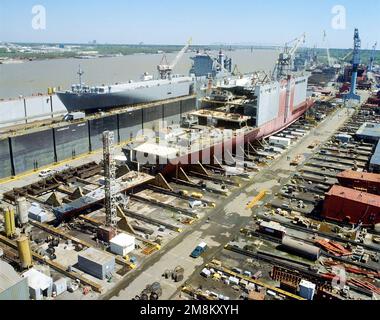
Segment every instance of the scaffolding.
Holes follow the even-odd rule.
[[[114,157],[114,133],[106,130],[103,134],[103,151],[104,165],[105,187],[105,198],[106,220],[106,225],[110,227],[115,227],[117,223],[117,217],[116,194],[115,190],[116,188],[116,169]]]

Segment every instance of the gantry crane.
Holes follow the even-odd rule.
[[[299,37],[285,44],[285,46],[284,51],[280,53],[279,58],[276,64],[276,66],[273,72],[273,78],[279,80],[284,77],[288,76],[289,73],[292,68],[294,59],[294,56],[296,52],[302,43],[305,43],[306,35],[305,33]],[[293,47],[289,48],[289,46],[293,43],[294,43]]]
[[[350,92],[344,96],[345,100],[356,100],[360,101],[360,96],[356,94],[357,77],[358,69],[361,59],[360,53],[361,45],[361,40],[359,34],[359,30],[356,28],[354,32],[354,46],[352,64],[352,70],[351,87]]]
[[[368,68],[368,72],[372,72],[373,70],[375,58],[376,50],[377,46],[377,42],[375,42],[374,46],[372,48],[370,60]]]
[[[160,64],[157,66],[161,79],[170,79],[172,74],[173,69],[174,69],[187,50],[190,46],[192,42],[192,38],[190,38],[187,43],[184,47],[177,55],[173,61],[170,65],[168,63],[165,54]]]

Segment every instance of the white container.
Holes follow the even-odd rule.
[[[53,290],[56,294],[56,296],[58,296],[63,293],[67,291],[68,287],[67,280],[66,278],[61,278],[53,283]]]
[[[110,242],[110,249],[112,253],[125,257],[135,249],[135,237],[122,233],[114,237]]]
[[[233,276],[229,277],[229,282],[233,285],[239,285],[239,279],[235,277],[231,277]]]

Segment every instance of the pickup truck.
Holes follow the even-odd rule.
[[[199,244],[193,251],[190,256],[195,259],[199,257],[204,251],[205,253],[206,247],[207,249],[207,244],[204,242],[203,242]]]

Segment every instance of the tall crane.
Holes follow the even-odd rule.
[[[327,34],[325,30],[324,29],[323,38],[323,42],[327,43],[326,44],[327,57],[328,61],[328,66],[330,67],[332,66],[332,62],[330,52],[329,44],[327,40]]]
[[[361,40],[359,34],[359,30],[356,28],[354,32],[354,46],[352,64],[352,70],[351,87],[350,92],[344,96],[345,100],[356,100],[360,101],[360,96],[356,94],[357,78],[358,68],[360,64],[361,58],[360,50],[361,48]]]
[[[376,50],[377,46],[377,42],[375,42],[374,47],[373,45],[372,50],[369,64],[368,68],[368,72],[372,72],[373,70],[374,63],[375,59]]]
[[[177,55],[171,64],[169,65],[166,59],[166,55],[165,54],[160,64],[157,66],[161,79],[170,79],[173,70],[176,66],[187,50],[190,46],[192,42],[192,38],[190,38],[187,43],[183,48]]]
[[[299,37],[285,44],[285,46],[284,51],[280,53],[279,58],[276,64],[276,66],[273,72],[273,78],[280,80],[282,77],[287,76],[292,68],[295,53],[301,45],[301,44],[305,43],[306,38],[306,34],[304,33]],[[293,47],[289,48],[289,46],[294,43]]]
[[[106,220],[106,226],[111,227],[115,227],[117,223],[117,202],[115,189],[116,187],[116,169],[114,157],[114,132],[110,131],[105,131],[103,134],[103,159],[104,165],[105,187],[105,198]]]

